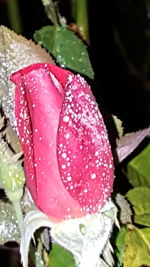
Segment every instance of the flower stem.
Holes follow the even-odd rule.
[[[12,30],[13,30],[17,33],[21,33],[22,31],[22,25],[20,15],[19,9],[18,0],[7,0],[6,3],[7,10],[9,19],[10,26]]]
[[[77,6],[75,6],[76,14],[76,22],[80,33],[82,38],[89,44],[90,40],[89,39],[89,25],[88,8],[88,0],[77,0],[73,3]]]

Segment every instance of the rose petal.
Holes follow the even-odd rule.
[[[27,185],[37,206],[49,216],[59,219],[64,219],[70,217],[79,217],[85,215],[80,210],[80,206],[76,200],[72,198],[65,188],[61,180],[58,165],[56,151],[56,139],[59,120],[63,97],[61,93],[63,90],[57,80],[54,82],[55,77],[49,71],[49,69],[52,65],[44,67],[42,64],[37,64],[22,70],[13,75],[12,79],[16,84],[16,89],[15,110],[18,129],[25,157],[25,168],[27,181]],[[68,72],[64,76],[65,70],[62,75],[65,78]],[[64,78],[61,81],[63,85]]]
[[[110,195],[112,188],[114,177],[112,154],[105,126],[101,115],[98,109],[98,107],[92,94],[90,88],[83,78],[78,75],[69,75],[69,81],[65,89],[65,95],[61,113],[58,135],[58,141],[57,145],[60,170],[62,181],[65,187],[72,197],[76,199],[81,205],[83,210],[90,213],[96,212],[101,205],[102,207]]]

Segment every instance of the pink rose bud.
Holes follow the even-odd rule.
[[[70,218],[80,217],[97,212],[103,206],[110,196],[113,184],[114,174],[112,155],[107,133],[103,119],[100,113],[94,97],[89,86],[83,78],[79,75],[75,75],[70,72],[51,64],[34,64],[17,72],[11,76],[11,80],[16,83],[15,104],[15,115],[20,139],[25,158],[25,173],[27,186],[38,208],[54,220],[59,221]]]

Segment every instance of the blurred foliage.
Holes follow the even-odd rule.
[[[131,267],[150,266],[150,228],[146,228],[140,229],[136,227],[131,226],[128,231],[125,238],[125,243],[126,249],[123,258],[123,266],[126,267]]]
[[[127,198],[130,202],[132,205],[134,212],[134,221],[137,225],[138,224],[150,227],[150,204],[149,206],[150,200],[150,188],[148,187],[144,187],[140,186],[142,187],[137,187],[133,189],[132,189],[126,194]]]
[[[125,195],[128,202],[133,213],[132,222],[121,222],[121,229],[117,232],[116,237],[114,241],[115,254],[116,260],[116,266],[119,267],[123,266],[126,267],[134,266],[137,267],[146,266],[150,266],[150,211],[150,190],[149,186],[150,182],[150,174],[149,170],[150,162],[149,143],[147,146],[140,151],[137,155],[132,157],[125,165],[123,172],[125,172],[127,178],[134,188],[131,188]],[[121,208],[123,207],[119,206],[121,216],[121,212],[122,214]]]

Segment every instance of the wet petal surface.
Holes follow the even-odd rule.
[[[25,157],[25,168],[27,185],[37,206],[45,213],[52,217],[61,219],[73,217],[83,216],[80,210],[80,206],[76,200],[72,198],[68,191],[65,188],[61,180],[58,165],[56,151],[56,139],[63,96],[63,88],[54,75],[47,70],[41,68],[29,68],[15,74],[12,79],[17,84],[16,89],[16,111],[17,125]]]
[[[66,189],[70,194],[74,198],[78,201],[86,213],[92,213],[98,210],[106,201],[110,195],[112,188],[114,176],[112,154],[105,126],[103,120],[89,86],[81,76],[77,75],[70,75],[68,83],[65,89],[65,95],[61,113],[58,133],[57,148],[61,178]]]

